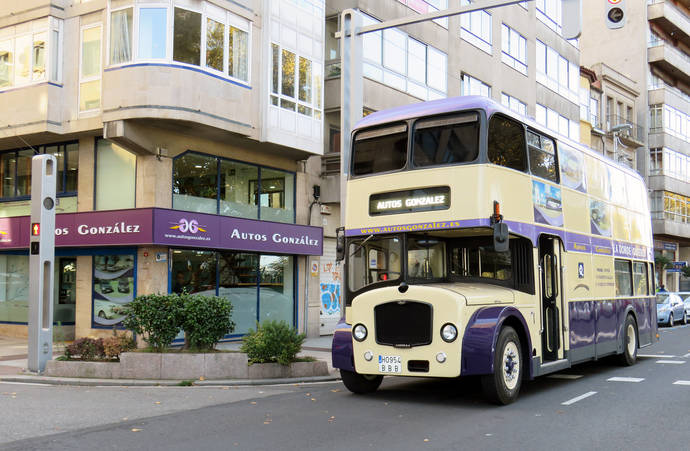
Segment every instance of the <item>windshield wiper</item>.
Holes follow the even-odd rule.
[[[374,237],[374,234],[371,234],[359,244],[355,250],[349,255],[348,259],[356,254],[359,250],[363,248],[364,244],[372,238]]]

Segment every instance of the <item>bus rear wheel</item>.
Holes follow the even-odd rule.
[[[359,394],[363,394],[375,392],[382,382],[384,376],[378,375],[364,375],[341,369],[340,372],[342,380],[347,389],[353,393]]]
[[[517,399],[521,385],[522,379],[522,362],[521,345],[519,337],[516,331],[511,326],[506,326],[501,331],[498,338],[494,358],[494,373],[489,375],[482,376],[481,380],[484,393],[488,400],[499,405],[504,405],[512,403]]]
[[[633,315],[628,315],[625,322],[623,332],[623,352],[619,357],[620,363],[625,366],[631,366],[635,364],[637,357],[637,332],[636,323],[632,316]]]

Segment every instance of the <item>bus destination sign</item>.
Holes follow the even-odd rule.
[[[433,187],[391,192],[374,194],[370,196],[369,205],[369,213],[371,216],[391,214],[397,214],[421,211],[444,210],[450,208],[450,189],[447,185],[446,186]]]

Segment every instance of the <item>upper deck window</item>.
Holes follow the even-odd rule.
[[[430,166],[474,161],[478,157],[479,141],[479,124],[477,114],[472,113],[456,117],[438,118],[421,120],[416,123],[413,143],[413,161],[415,166]]]
[[[554,182],[558,182],[558,174],[556,162],[554,141],[550,138],[528,131],[527,136],[529,155],[530,168],[532,173],[537,176]]]
[[[488,137],[488,156],[489,162],[521,171],[526,172],[527,166],[525,147],[524,128],[517,122],[502,116],[494,116],[491,119],[489,126]]]
[[[371,130],[360,131],[354,136],[352,175],[364,175],[403,169],[406,163],[407,145],[407,124],[400,124],[392,126]]]

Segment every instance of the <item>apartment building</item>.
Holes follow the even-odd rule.
[[[562,6],[560,0],[539,0],[483,11],[479,11],[368,34],[363,37],[363,114],[405,104],[459,95],[482,95],[493,98],[512,110],[534,118],[554,132],[578,140],[580,135],[579,108],[580,65],[578,43],[562,38]],[[333,34],[340,29],[339,14],[350,7],[361,12],[363,25],[469,4],[469,0],[326,0],[326,13],[324,133],[326,140],[323,158],[311,159],[322,165],[322,201],[329,213],[324,224],[324,252],[321,267],[335,267],[335,227],[339,226],[340,118],[340,55],[339,42]],[[339,287],[339,275],[321,271],[321,288]],[[322,316],[322,332],[328,332],[340,312]]]
[[[690,259],[690,0],[649,0],[645,2],[627,2],[624,27],[616,29],[606,28],[606,2],[594,2],[583,10],[583,34],[580,41],[582,64],[587,67],[612,67],[631,82],[634,89],[641,92],[632,105],[629,98],[614,93],[606,96],[606,115],[610,112],[623,117],[611,122],[626,123],[629,119],[646,131],[647,135],[640,137],[644,144],[637,152],[637,170],[646,177],[651,200],[655,253],[677,263],[676,268],[663,271],[658,282],[670,290],[690,290],[690,279],[683,277],[678,268]],[[627,114],[627,107],[633,108],[632,115]],[[619,102],[625,106],[618,110]],[[611,97],[611,108],[607,102]]]
[[[323,236],[321,225],[311,225],[309,205],[317,194],[318,174],[309,174],[306,159],[323,153],[325,4],[322,0],[7,0],[0,3],[0,183],[0,334],[20,336],[27,334],[29,270],[29,231],[31,159],[34,154],[53,154],[58,162],[54,320],[65,338],[109,334],[122,318],[112,308],[142,294],[186,291],[227,297],[234,304],[235,338],[265,319],[284,320],[311,335],[318,334],[319,311],[306,300],[318,293],[317,272],[308,270],[309,259],[322,254]]]

